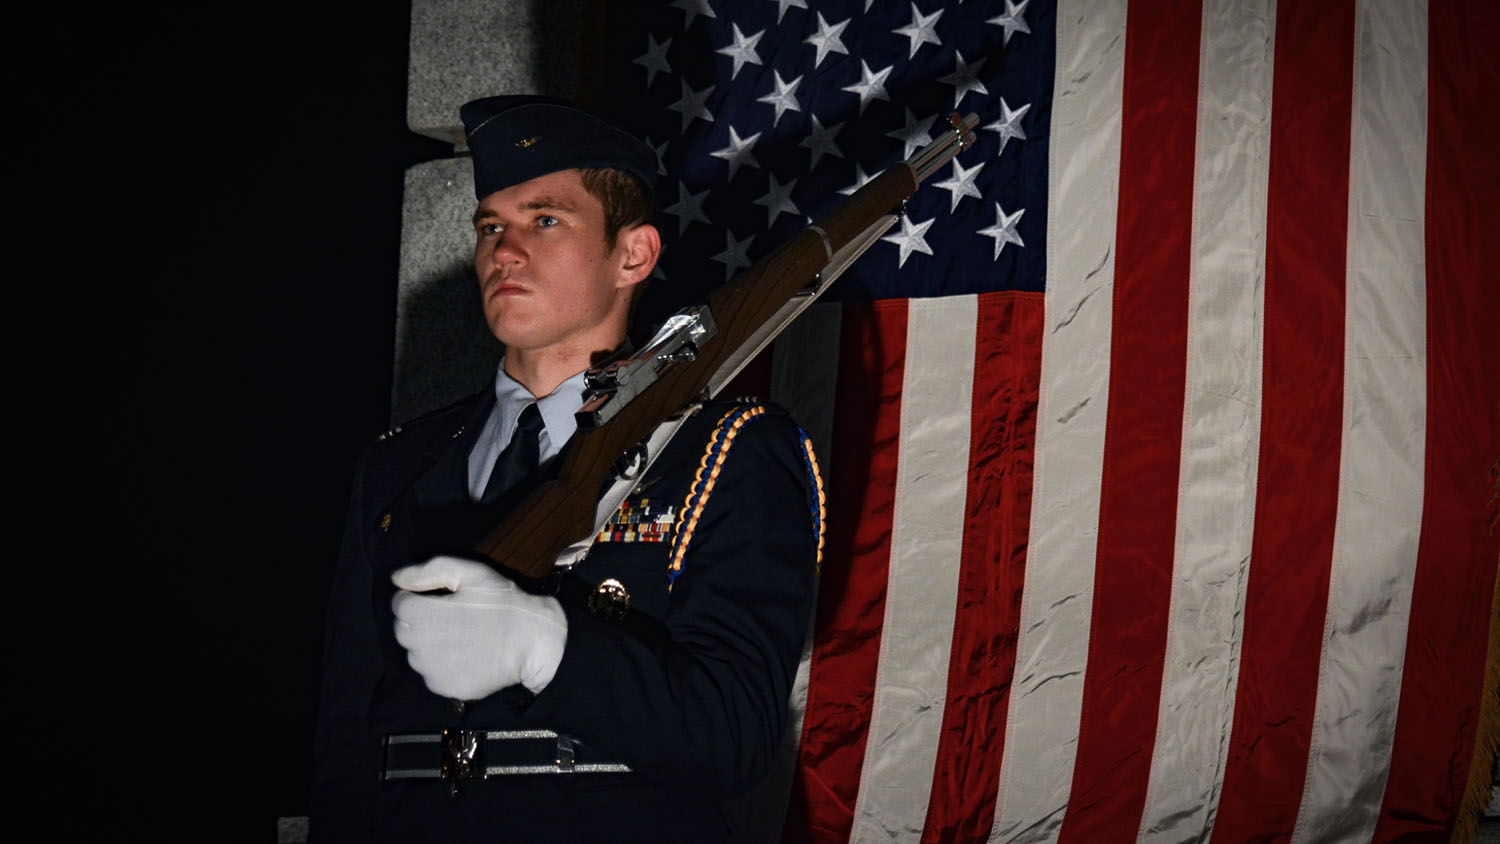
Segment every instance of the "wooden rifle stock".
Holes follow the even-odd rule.
[[[972,142],[973,115],[961,122],[954,114],[955,139],[941,140],[907,161],[888,168],[815,223],[731,280],[707,300],[717,332],[698,347],[694,360],[673,363],[602,426],[581,426],[572,439],[555,478],[542,483],[477,544],[476,551],[501,569],[538,581],[550,574],[560,553],[595,532],[596,502],[618,458],[647,438],[660,423],[708,396],[711,379],[791,299],[815,280],[834,257],[884,217],[898,213],[923,178]]]

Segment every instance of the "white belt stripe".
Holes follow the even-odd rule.
[[[548,730],[506,730],[502,731],[489,731],[485,732],[486,739],[495,740],[522,739],[554,739],[559,736],[556,732]]]
[[[558,733],[548,730],[513,730],[485,731],[484,735],[487,740],[533,739],[554,739],[558,737]],[[421,734],[392,734],[387,737],[387,743],[392,744],[435,743],[441,741],[442,733],[423,733]]]
[[[549,765],[504,766],[491,766],[486,768],[486,776],[525,774],[611,773],[631,773],[631,767],[622,764],[590,763],[567,766]]]
[[[485,767],[485,776],[547,774],[576,773],[630,773],[632,769],[628,765],[604,763],[588,763],[562,767],[554,765],[498,766]],[[425,769],[392,769],[385,772],[385,779],[430,778],[439,778],[442,772],[437,768]]]
[[[489,766],[485,768],[485,776],[529,774],[585,773],[629,773],[633,770],[627,765],[616,763],[587,763],[564,765],[553,764],[538,765],[513,765]],[[506,730],[484,731],[485,740],[529,740],[556,739],[559,735],[556,731],[542,729],[529,730]],[[406,768],[402,769],[387,769],[384,773],[384,779],[433,778],[441,776],[441,768]],[[394,734],[387,737],[387,744],[432,744],[441,743],[442,733],[424,733],[420,734]]]
[[[438,768],[425,768],[423,769],[389,769],[385,771],[384,778],[388,780],[393,779],[420,778],[437,778],[441,776],[441,770]]]
[[[437,733],[429,734],[406,734],[392,735],[387,738],[387,744],[404,744],[435,743],[441,741],[441,734]]]

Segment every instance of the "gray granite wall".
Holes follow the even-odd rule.
[[[588,12],[584,0],[489,0],[412,0],[408,78],[407,120],[410,130],[454,145],[454,157],[410,167],[405,179],[391,420],[394,425],[455,400],[492,379],[500,348],[484,325],[478,308],[477,285],[471,267],[472,234],[469,221],[475,201],[458,109],[463,102],[483,95],[529,93],[568,97],[578,96],[580,41]]]

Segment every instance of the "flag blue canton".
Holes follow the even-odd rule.
[[[666,245],[656,278],[642,303],[640,316],[650,324],[685,303],[697,301],[832,208],[870,177],[905,159],[944,128],[952,112],[977,114],[976,145],[930,177],[906,206],[905,219],[856,263],[825,297],[847,301],[1044,288],[1048,138],[1054,59],[1054,7],[1041,0],[954,3],[788,0],[660,0],[646,3],[612,4],[607,14],[602,110],[649,142],[661,160],[657,222]]]

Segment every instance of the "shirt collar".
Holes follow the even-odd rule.
[[[496,375],[495,390],[498,406],[513,430],[514,421],[526,404],[535,401],[542,417],[547,437],[555,452],[573,435],[577,427],[575,414],[582,404],[586,390],[585,369],[568,378],[548,395],[538,399],[524,386],[510,377],[505,371],[503,358]],[[544,459],[551,455],[543,454]]]

